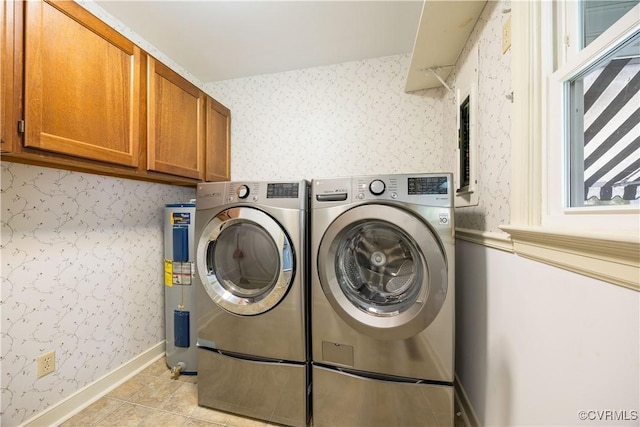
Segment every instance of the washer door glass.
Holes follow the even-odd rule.
[[[262,211],[251,208],[233,208],[221,212],[204,227],[198,246],[198,274],[207,294],[220,306],[233,313],[243,315],[253,315],[263,313],[276,306],[286,294],[293,277],[293,253],[290,240],[276,221]]]
[[[395,314],[405,311],[416,302],[424,281],[424,274],[420,253],[414,241],[396,226],[387,222],[374,220],[356,225],[348,231],[338,245],[335,265],[338,282],[342,290],[351,303],[364,312],[382,316]]]
[[[346,323],[358,331],[377,339],[404,339],[417,335],[431,324],[441,310],[447,294],[447,262],[442,245],[434,229],[424,220],[404,209],[386,205],[360,205],[341,214],[329,225],[322,238],[317,254],[318,273],[323,292],[334,309]]]

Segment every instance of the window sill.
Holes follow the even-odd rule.
[[[527,227],[507,225],[499,227],[504,231],[510,234],[513,245],[513,252],[521,256],[559,267],[634,290],[640,292],[640,239],[636,236],[608,235],[583,233],[576,234],[540,227]]]

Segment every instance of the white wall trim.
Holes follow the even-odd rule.
[[[88,406],[138,373],[157,360],[165,355],[165,341],[162,341],[146,351],[109,373],[56,404],[50,407],[23,423],[20,427],[30,427],[59,425],[66,420]]]
[[[518,28],[512,34],[512,59],[511,63],[513,96],[513,107],[511,133],[512,142],[511,149],[512,180],[511,185],[511,223],[517,225],[537,225],[541,223],[542,201],[542,133],[544,126],[542,113],[543,87],[542,71],[545,66],[541,52],[542,32],[549,30],[541,25],[542,17],[542,3],[533,1],[511,2],[512,14],[512,28]]]
[[[620,237],[622,236],[581,233],[570,234],[565,230],[553,230],[541,227],[529,227],[501,226],[500,228],[509,233],[513,241],[514,252],[518,255],[582,274],[634,290],[640,292],[640,239],[636,236]]]
[[[456,373],[455,377],[454,386],[455,399],[459,406],[459,407],[456,411],[456,413],[458,409],[462,412],[461,416],[463,422],[466,427],[482,427],[477,417],[469,399]]]
[[[462,228],[456,228],[455,233],[455,237],[459,239],[501,250],[509,252],[513,252],[513,247],[511,238],[508,234],[504,233],[489,232]]]

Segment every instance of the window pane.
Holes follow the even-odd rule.
[[[640,183],[640,33],[636,33],[606,57],[579,76],[568,82],[571,109],[570,124],[569,171],[570,191],[569,206],[574,207],[597,205],[638,205],[640,193],[638,187]]]
[[[638,0],[626,0],[622,1],[610,0],[584,0],[580,1],[583,27],[582,36],[582,44],[581,48],[584,48],[631,9],[640,3]]]

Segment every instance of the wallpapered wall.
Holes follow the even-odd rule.
[[[187,201],[195,196],[193,189],[2,162],[1,184],[2,285],[1,291],[2,373],[2,412],[0,424],[4,426],[17,425],[101,377],[164,340],[163,235],[163,204]],[[36,356],[51,350],[56,350],[56,372],[36,380]]]
[[[191,189],[2,162],[2,295],[1,425],[15,426],[81,389],[164,339],[162,284],[162,205],[194,197]],[[232,110],[232,178],[238,180],[294,179],[365,174],[453,171],[456,139],[454,101],[444,88],[405,94],[404,86],[411,55],[400,55],[355,62],[208,84],[202,88]],[[509,139],[509,56],[500,52],[501,6],[489,3],[469,44],[478,43],[480,51],[480,206],[457,211],[457,226],[493,231],[508,219]],[[194,78],[88,1],[79,2],[197,85]],[[57,372],[36,380],[35,360],[39,353],[56,349]]]
[[[510,1],[496,2],[489,1],[483,11],[458,61],[451,78],[454,89],[459,70],[468,60],[473,48],[478,47],[478,77],[477,154],[478,158],[477,169],[479,201],[477,206],[456,209],[456,227],[485,231],[501,232],[497,226],[510,223],[511,141],[511,123],[512,103],[508,97],[511,93],[511,48],[503,54],[502,45],[502,25],[510,16]],[[443,134],[449,141],[456,141],[457,136],[456,121],[456,104],[455,98],[449,94],[449,99],[444,102],[444,127]],[[446,158],[453,160],[453,155]]]
[[[400,55],[289,72],[211,83],[206,85],[207,91],[232,110],[232,179],[309,179],[330,176],[343,176],[364,174],[442,171],[443,155],[442,120],[442,89],[406,94],[404,88],[410,55]]]
[[[232,179],[291,179],[368,174],[455,171],[457,138],[455,97],[443,88],[409,93],[403,92],[411,57],[407,54],[317,68],[205,84],[205,90],[232,110]],[[511,92],[510,50],[502,54],[502,23],[510,16],[502,10],[509,9],[509,1],[487,4],[448,82],[455,90],[457,70],[466,60],[472,48],[477,45],[479,53],[478,114],[478,176],[479,206],[456,209],[456,226],[484,231],[500,232],[498,225],[509,223],[511,102],[507,97]]]

